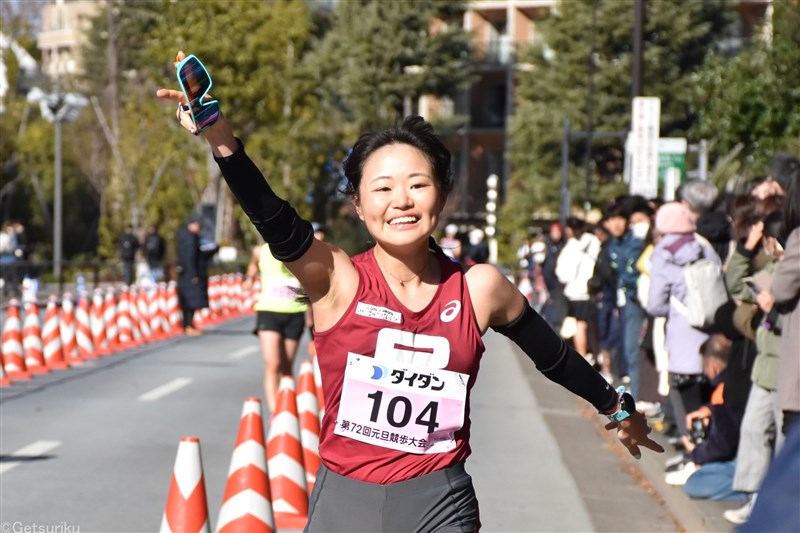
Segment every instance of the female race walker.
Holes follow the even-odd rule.
[[[643,415],[637,412],[629,394],[616,392],[598,372],[564,342],[528,304],[523,295],[492,265],[482,263],[466,269],[446,256],[431,239],[453,183],[450,166],[451,154],[421,117],[408,117],[401,126],[360,137],[344,165],[352,202],[376,244],[374,248],[352,258],[333,245],[314,239],[312,227],[286,202],[275,195],[223,116],[203,133],[229,187],[274,254],[300,280],[311,303],[326,409],[318,445],[322,462],[311,497],[307,531],[478,531],[478,501],[464,463],[470,453],[469,395],[485,348],[481,337],[490,327],[516,342],[546,376],[584,398],[613,420],[605,427],[618,429],[618,437],[636,459],[641,456],[640,447],[663,451],[648,435],[650,430]],[[157,96],[178,103],[177,119],[192,133],[195,128],[179,91],[160,89]]]

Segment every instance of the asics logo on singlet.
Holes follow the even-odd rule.
[[[450,322],[455,319],[460,311],[461,307],[461,303],[457,300],[452,300],[446,304],[443,310],[440,315],[441,321],[446,322]]]

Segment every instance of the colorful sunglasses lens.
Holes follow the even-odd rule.
[[[179,65],[179,79],[182,86],[186,92],[188,98],[192,101],[202,97],[211,88],[211,79],[201,62],[195,58],[190,56]]]

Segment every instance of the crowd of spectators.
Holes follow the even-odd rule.
[[[521,289],[550,324],[571,342],[611,383],[626,385],[637,399],[637,406],[659,423],[676,452],[665,461],[665,482],[682,487],[693,498],[742,500],[743,506],[725,511],[725,519],[739,525],[748,520],[769,467],[790,431],[800,431],[800,166],[799,158],[782,152],[771,161],[769,175],[751,180],[738,190],[720,192],[710,181],[688,180],[677,189],[675,201],[666,202],[628,195],[613,199],[594,223],[571,217],[565,227],[553,222],[545,236],[531,238],[520,246]],[[712,309],[712,321],[698,327],[686,305],[699,289],[687,276],[688,267],[702,261],[718,276],[724,303]]]

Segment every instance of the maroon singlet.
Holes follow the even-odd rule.
[[[410,311],[394,295],[376,263],[372,249],[351,259],[359,274],[359,283],[355,298],[340,320],[325,332],[316,332],[315,339],[324,393],[326,409],[321,429],[319,449],[322,462],[333,472],[361,481],[384,484],[411,479],[464,461],[470,455],[469,438],[469,392],[474,384],[484,346],[476,321],[464,274],[460,265],[442,254],[437,255],[441,265],[441,282],[429,305],[419,312]],[[446,399],[431,402],[413,393],[439,390],[461,380],[463,403],[463,426],[449,434],[445,451],[431,451],[420,438],[418,453],[403,451],[402,447],[418,441],[409,433],[425,433],[426,424],[456,417],[445,408]],[[398,382],[397,387],[414,385],[415,390],[408,394],[401,390],[381,392],[368,386]],[[351,379],[352,365],[365,367],[370,375],[359,381]],[[353,406],[362,406],[361,418],[340,416],[340,406],[344,413],[353,413]],[[347,377],[348,387],[343,406],[343,387]],[[434,368],[429,373],[416,370]]]

